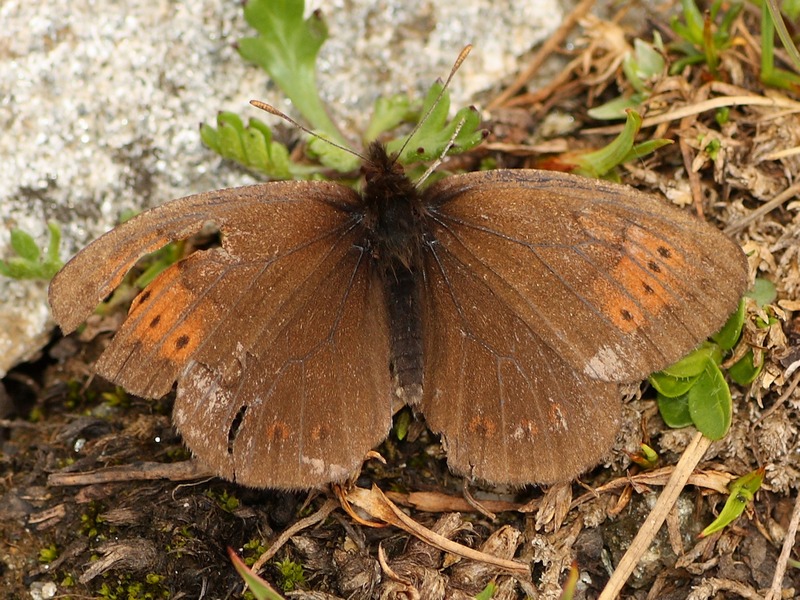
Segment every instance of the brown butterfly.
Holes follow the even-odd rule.
[[[614,441],[620,414],[619,382],[635,382],[679,359],[722,325],[745,289],[748,265],[740,248],[717,230],[651,196],[624,186],[560,173],[532,170],[497,170],[446,177],[420,192],[377,142],[368,148],[363,193],[331,182],[274,182],[189,196],[145,212],[96,240],[71,260],[50,284],[52,312],[65,332],[72,332],[115,288],[138,259],[172,241],[185,239],[212,221],[222,233],[221,247],[196,252],[165,270],[134,300],[128,317],[97,364],[98,374],[140,396],[161,397],[178,381],[173,420],[191,451],[222,477],[257,487],[307,488],[345,479],[359,469],[366,453],[387,437],[399,399],[423,414],[430,428],[441,435],[451,470],[472,478],[515,484],[566,480],[597,463]]]

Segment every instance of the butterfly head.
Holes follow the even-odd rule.
[[[385,268],[394,270],[398,264],[412,271],[418,263],[419,252],[424,229],[424,213],[417,190],[396,158],[389,156],[384,145],[374,141],[368,148],[366,159],[362,167],[365,178],[365,184],[362,192],[364,225],[371,252]]]

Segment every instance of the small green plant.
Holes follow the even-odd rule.
[[[260,539],[254,538],[243,545],[244,559],[244,563],[250,568],[268,548],[264,545]]]
[[[239,507],[240,503],[237,497],[226,490],[224,490],[220,493],[216,493],[212,490],[206,490],[205,495],[215,501],[220,508],[226,512],[230,513],[234,511]]]
[[[754,498],[756,492],[760,489],[765,472],[764,466],[735,480],[728,485],[730,494],[723,508],[717,518],[698,535],[701,539],[721,530],[737,519],[744,511]]]
[[[658,453],[651,447],[644,443],[640,443],[640,451],[635,453],[627,453],[631,461],[645,470],[649,470],[654,468],[657,466],[659,459]]]
[[[231,548],[228,548],[228,554],[236,570],[257,600],[283,600],[283,597],[271,586],[265,581],[252,572],[236,554]]]
[[[774,44],[774,36],[777,27],[779,32],[786,29],[779,11],[773,12],[774,8],[766,0],[762,0],[761,49],[761,81],[765,84],[784,89],[792,89],[800,92],[800,75],[775,67]],[[787,37],[782,37],[785,46],[790,52],[790,57],[798,53],[794,43],[787,33]],[[800,65],[795,64],[796,68],[800,69]]]
[[[285,593],[304,587],[306,584],[304,571],[301,564],[287,558],[275,563],[281,579],[281,587]]]
[[[40,549],[38,558],[39,562],[43,564],[47,564],[51,563],[57,559],[59,555],[59,552],[55,544],[50,544],[48,547]]]
[[[97,398],[97,392],[90,388],[85,388],[83,383],[74,379],[67,381],[67,391],[64,403],[66,408],[72,411],[82,409],[87,405],[95,405]]]
[[[545,161],[540,166],[544,168],[553,168],[595,178],[603,178],[615,181],[620,180],[616,169],[620,165],[633,160],[639,160],[666,145],[671,144],[672,140],[660,139],[648,140],[639,144],[635,144],[635,138],[642,124],[642,117],[635,110],[628,110],[626,122],[622,132],[613,140],[601,149],[590,152],[575,152],[565,153]]]
[[[222,112],[218,115],[216,128],[206,124],[201,125],[200,134],[204,143],[215,152],[228,159],[233,160],[253,170],[261,172],[274,179],[287,179],[305,174],[310,174],[314,171],[295,164],[290,161],[288,149],[283,144],[273,141],[271,129],[259,119],[251,118],[246,126],[238,115],[231,112]]]
[[[103,532],[104,526],[104,520],[101,515],[103,509],[102,505],[92,500],[87,506],[86,510],[81,516],[81,533],[87,537],[91,538],[106,539]]]
[[[680,73],[686,66],[705,63],[712,76],[717,78],[719,74],[720,55],[733,45],[732,26],[745,4],[739,1],[727,2],[715,0],[708,11],[702,13],[694,0],[681,0],[683,20],[676,16],[671,20],[671,27],[680,39],[669,46],[671,49],[684,55],[684,57],[674,62],[669,70],[671,74]],[[728,10],[723,11],[724,6]]]
[[[633,93],[627,96],[621,96],[587,111],[588,115],[594,119],[603,120],[621,119],[625,118],[629,109],[636,110],[652,93],[651,84],[664,73],[665,68],[664,49],[663,42],[659,33],[654,31],[654,39],[652,45],[638,38],[634,39],[633,48],[624,58],[622,64],[623,73],[627,81],[633,89]]]
[[[184,551],[191,540],[195,539],[195,534],[187,525],[177,530],[171,531],[172,541],[166,547],[167,552],[174,553],[176,557],[180,558],[184,555]]]
[[[693,425],[707,437],[713,440],[720,439],[726,435],[731,423],[732,405],[730,390],[721,369],[723,357],[736,346],[743,329],[745,317],[745,301],[743,298],[737,310],[717,334],[683,359],[660,372],[651,375],[650,382],[656,390],[660,414],[668,426],[678,428]],[[759,374],[763,366],[763,361],[757,360],[751,348],[727,369],[728,376],[738,385],[749,385]],[[774,300],[775,293],[774,285],[764,280],[757,280],[753,288],[747,295],[764,307]],[[773,322],[755,319],[756,327],[765,329],[771,326]]]
[[[112,407],[129,407],[131,402],[130,397],[122,387],[116,386],[113,392],[105,392],[101,394],[102,399]]]
[[[10,234],[11,246],[17,256],[4,260],[0,260],[0,275],[15,279],[39,279],[50,280],[63,264],[59,257],[59,250],[61,239],[61,229],[54,223],[48,223],[47,227],[50,233],[50,238],[47,250],[43,257],[39,247],[31,235],[17,228],[13,229]]]
[[[101,586],[97,593],[97,597],[109,600],[152,600],[167,599],[171,597],[170,590],[163,587],[164,576],[152,573],[148,573],[143,581],[135,581],[132,576],[127,574],[120,576],[118,580],[114,583],[104,582]]]

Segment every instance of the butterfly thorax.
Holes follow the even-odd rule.
[[[408,404],[416,404],[422,397],[423,354],[419,280],[421,272],[421,247],[424,231],[424,212],[416,189],[397,161],[388,156],[384,146],[374,142],[369,148],[363,169],[366,181],[363,193],[363,225],[365,229],[367,247],[382,283],[387,304],[391,339],[390,366],[396,395]]]
[[[394,159],[388,156],[385,147],[377,142],[373,142],[369,147],[363,169],[365,176],[365,185],[362,196],[364,203],[364,217],[363,224],[366,230],[371,253],[381,266],[391,268],[399,264],[413,271],[417,270],[419,255],[423,233],[423,222],[421,205],[418,193],[414,185],[405,174],[401,165]]]

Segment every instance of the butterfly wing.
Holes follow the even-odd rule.
[[[594,378],[610,381],[635,381],[678,360],[724,323],[746,288],[747,264],[741,249],[721,232],[652,196],[619,185],[548,171],[521,170],[484,172],[449,178],[430,191],[437,248],[470,268],[491,285],[497,297],[510,306],[550,346],[578,370]]]
[[[425,369],[421,410],[430,428],[441,434],[450,467],[453,471],[492,482],[517,484],[544,483],[568,479],[596,463],[610,447],[619,427],[620,402],[617,385],[593,380],[573,368],[515,312],[515,307],[497,297],[491,285],[447,250],[440,248],[428,257],[423,307]]]
[[[141,396],[156,397],[166,394],[177,379],[178,389],[173,418],[190,449],[221,476],[258,487],[305,488],[344,479],[358,469],[366,453],[385,437],[391,424],[391,390],[388,369],[388,331],[383,294],[359,248],[360,234],[351,210],[359,200],[353,191],[335,184],[287,182],[212,192],[171,202],[143,214],[103,236],[70,261],[52,283],[50,295],[55,317],[67,331],[80,323],[99,300],[107,296],[141,255],[198,231],[207,221],[213,221],[222,233],[222,247],[194,253],[161,273],[134,301],[127,319],[96,366],[100,374]]]
[[[423,321],[425,345],[424,394],[421,407],[430,426],[443,434],[452,469],[490,480],[518,483],[567,479],[598,460],[613,442],[619,408],[615,382],[636,381],[680,358],[722,325],[745,289],[747,270],[741,249],[719,232],[653,197],[624,187],[558,173],[520,170],[482,172],[447,178],[429,188],[422,199],[430,214],[431,243],[426,246]],[[559,453],[559,466],[535,459],[543,453]]]

